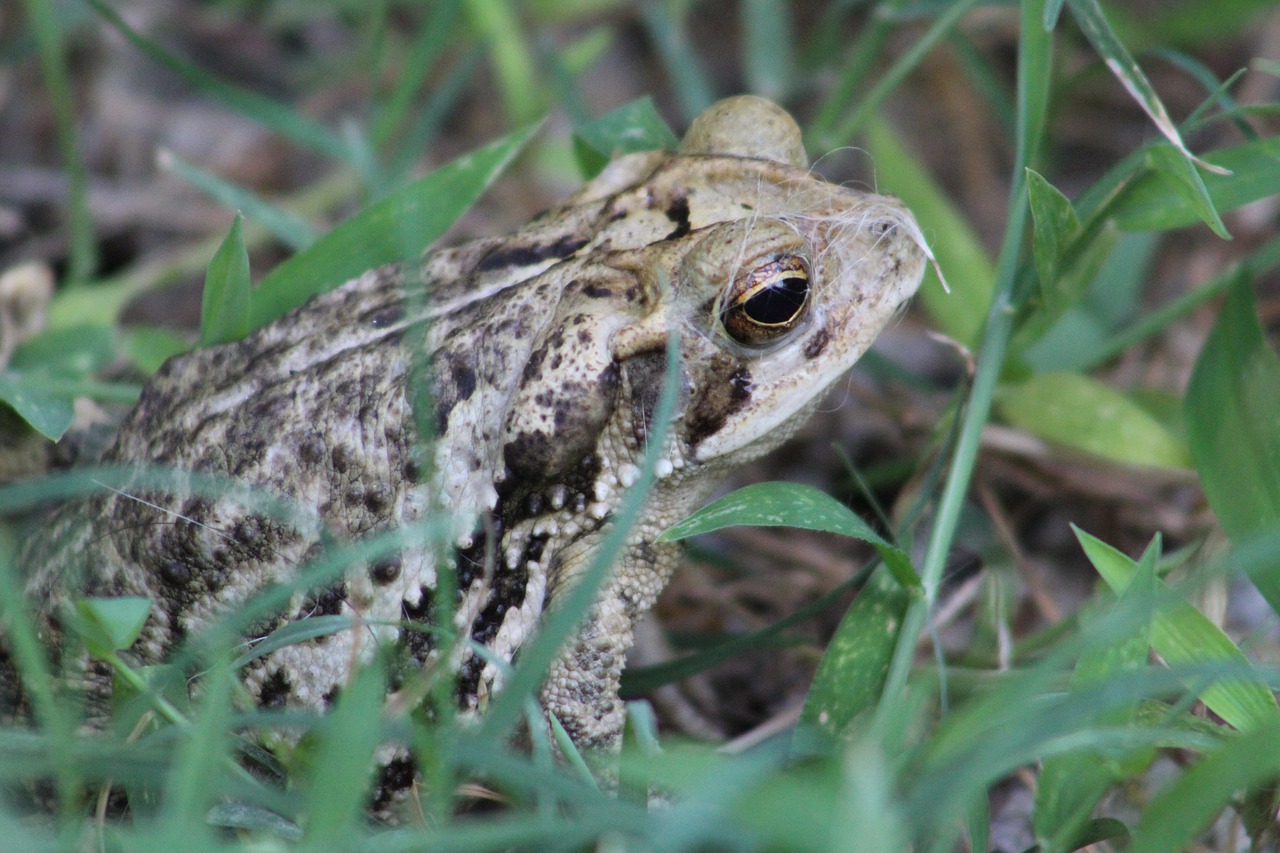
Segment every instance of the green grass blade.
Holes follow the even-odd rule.
[[[1032,822],[1036,837],[1044,853],[1075,850],[1095,806],[1109,788],[1129,773],[1113,756],[1088,748],[1067,752],[1044,759],[1038,781]],[[1072,676],[1071,688],[1078,691],[1146,668],[1149,654],[1152,605],[1158,558],[1158,543],[1154,541],[1138,563],[1134,577],[1111,609],[1111,613],[1141,611],[1149,615],[1131,637],[1084,650]],[[1116,708],[1093,715],[1090,721],[1096,724],[1132,724],[1137,712],[1137,702],[1127,707]],[[1093,620],[1086,613],[1082,620],[1082,633],[1107,629],[1105,614]],[[1141,749],[1141,760],[1144,765],[1152,752],[1148,749]]]
[[[1218,319],[1199,356],[1186,395],[1185,412],[1191,451],[1209,502],[1226,532],[1235,540],[1280,521],[1280,358],[1266,345],[1253,303],[1249,278],[1241,274],[1233,284]]]
[[[248,90],[237,87],[170,53],[132,28],[116,10],[102,0],[83,0],[142,54],[178,75],[199,91],[216,99],[243,115],[306,147],[357,167],[358,163],[347,145],[335,134],[289,105],[278,102]]]
[[[418,112],[416,119],[409,127],[389,170],[391,177],[399,177],[407,173],[415,161],[421,157],[432,140],[436,137],[451,111],[462,96],[473,75],[479,67],[483,54],[478,48],[464,55],[446,77],[435,85],[430,96]]]
[[[793,35],[791,23],[792,10],[788,4],[782,4],[769,0],[744,0],[740,13],[744,36],[743,54],[744,58],[743,71],[747,81],[747,90],[775,100],[779,99],[790,89],[794,75]]]
[[[462,0],[439,0],[428,7],[428,20],[421,26],[395,79],[390,92],[378,107],[370,136],[373,145],[384,151],[397,132],[404,127],[413,108],[415,95],[424,87],[428,74],[446,48],[457,39],[457,22]]]
[[[1187,161],[1209,171],[1223,173],[1221,168],[1199,159],[1187,149],[1178,130],[1145,74],[1112,29],[1097,0],[1068,0],[1068,4],[1083,33],[1114,75],[1154,122],[1157,128]]]
[[[1255,730],[1238,737],[1226,739],[1222,746],[1179,775],[1148,804],[1137,827],[1133,831],[1132,843],[1125,848],[1129,853],[1162,853],[1193,848],[1195,838],[1231,800],[1234,793],[1280,775],[1280,720],[1272,720]]]
[[[914,658],[917,641],[938,593],[980,447],[982,431],[989,419],[998,381],[1003,370],[1013,328],[1014,290],[1029,218],[1025,173],[1040,145],[1046,117],[1049,82],[1052,78],[1052,40],[1043,27],[1043,3],[1039,0],[1025,0],[1021,6],[1018,69],[1018,128],[1008,221],[995,277],[996,285],[982,335],[974,379],[961,422],[952,461],[938,505],[921,571],[924,596],[908,609],[878,711],[879,719],[898,713]]]
[[[302,218],[265,200],[250,190],[220,178],[168,150],[161,150],[159,157],[160,166],[178,175],[230,209],[239,211],[251,220],[256,221],[285,245],[296,251],[304,250],[319,237],[319,232]]]
[[[14,562],[9,537],[0,530],[0,623],[6,642],[6,652],[20,677],[34,715],[34,721],[49,739],[54,783],[62,825],[71,833],[79,822],[83,790],[82,773],[73,753],[75,724],[73,706],[57,692],[47,653],[39,637]],[[63,849],[75,849],[75,845],[64,844]],[[23,486],[12,487],[21,491]]]
[[[1055,444],[1076,449],[1124,464],[1169,468],[1189,468],[1192,460],[1185,445],[1149,413],[1121,392],[1082,374],[1066,372],[1037,374],[1022,383],[1002,386],[997,396],[997,407],[1002,417],[1010,423]]]
[[[309,248],[280,264],[260,282],[252,296],[250,312],[251,327],[258,328],[313,297],[380,265],[416,258],[429,244],[440,236],[480,195],[519,152],[539,127],[529,126],[460,157],[419,180],[370,205],[330,231]]]
[[[386,680],[383,665],[376,663],[361,668],[343,688],[332,711],[325,719],[319,734],[319,743],[311,759],[307,793],[307,816],[304,849],[326,851],[341,847],[341,842],[349,837],[367,803],[374,752],[382,735],[381,717],[386,693]]]
[[[1151,644],[1171,666],[1221,663],[1239,671],[1252,672],[1251,663],[1225,633],[1194,607],[1176,596],[1160,581],[1154,586],[1160,597],[1152,623]],[[1242,732],[1280,724],[1280,708],[1263,680],[1231,678],[1212,684],[1201,692],[1201,699],[1209,709]],[[1073,529],[1091,563],[1112,590],[1122,593],[1137,572],[1137,564],[1129,557],[1073,525]]]
[[[772,526],[785,526],[836,533],[865,541],[874,547],[903,586],[918,590],[920,582],[907,554],[875,532],[845,505],[816,488],[798,483],[770,482],[747,486],[717,500],[662,533],[657,541],[675,541],[695,535],[737,525]]]
[[[533,120],[545,110],[545,104],[539,78],[533,58],[516,14],[520,6],[501,0],[465,0],[467,15],[480,38],[488,43],[505,113],[512,124],[523,125]]]
[[[873,120],[867,131],[866,145],[875,163],[879,191],[897,195],[915,215],[946,278],[951,292],[945,292],[931,269],[917,295],[936,327],[952,338],[970,346],[976,345],[990,308],[995,279],[994,267],[976,232],[946,196],[933,178],[920,165],[886,123]]]
[[[206,815],[220,787],[215,783],[223,774],[232,737],[228,727],[236,672],[225,659],[216,663],[206,671],[201,679],[201,713],[185,731],[185,738],[179,749],[177,759],[168,777],[165,789],[161,837],[154,842],[158,849],[182,849],[193,842],[208,841],[212,831],[206,820]]]
[[[822,140],[824,147],[838,147],[847,144],[866,128],[889,96],[958,23],[963,16],[977,4],[977,0],[955,0],[943,8],[942,12],[924,33],[890,67],[865,96],[855,106],[843,122],[838,125],[829,139]]]
[[[840,118],[856,95],[870,86],[869,80],[897,23],[896,17],[905,0],[887,0],[879,5],[879,14],[872,15],[860,31],[838,74],[838,81],[815,112],[814,118],[805,129],[807,150],[824,153],[836,147],[835,128]],[[821,60],[837,50],[840,29],[839,11],[829,7],[825,24],[816,32],[810,49],[811,59]]]
[[[87,170],[76,139],[76,106],[68,70],[58,7],[47,0],[24,0],[26,22],[36,42],[41,68],[55,120],[57,140],[67,180],[67,204],[69,239],[70,246],[66,279],[71,284],[82,283],[95,273],[98,264],[97,249],[87,191]]]
[[[242,227],[243,219],[238,212],[228,234],[211,259],[207,268],[202,297],[200,343],[205,346],[239,340],[250,331],[250,275],[248,254],[244,243]]]
[[[883,749],[869,738],[860,738],[848,749],[842,761],[843,777],[841,800],[834,811],[830,835],[829,853],[843,853],[851,849],[851,839],[857,839],[856,848],[861,853],[897,853],[911,849],[908,839],[909,816],[903,813],[900,805],[893,796],[895,781],[892,762]]]
[[[638,10],[642,21],[670,77],[686,121],[690,120],[714,101],[713,89],[700,65],[699,53],[691,43],[687,31],[686,22],[687,10],[684,3],[653,3],[639,4]]]
[[[742,654],[767,649],[781,648],[808,642],[804,640],[792,640],[783,634],[790,628],[803,623],[840,602],[862,580],[855,576],[796,611],[760,630],[730,638],[713,646],[664,663],[637,669],[625,669],[622,676],[622,694],[635,695],[646,693],[664,685],[695,675]]]

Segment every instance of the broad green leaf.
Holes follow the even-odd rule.
[[[310,224],[300,217],[267,201],[252,191],[219,177],[167,150],[162,150],[158,158],[161,167],[175,173],[228,208],[237,210],[264,228],[285,245],[297,251],[305,249],[318,238],[319,234]]]
[[[1025,335],[1030,341],[1019,353],[1019,357],[1036,372],[1062,370],[1084,372],[1113,358],[1117,352],[1127,348],[1118,343],[1127,335],[1138,335],[1147,323],[1158,322],[1151,313],[1136,325],[1133,318],[1142,312],[1141,294],[1145,291],[1162,236],[1154,233],[1125,233],[1112,226],[1103,226],[1092,243],[1072,265],[1067,285],[1068,291],[1087,274],[1091,278],[1085,291],[1076,300],[1067,299],[1071,306],[1055,319],[1037,317],[1047,309],[1041,306],[1024,320],[1015,337],[1020,340]],[[1050,319],[1043,333],[1032,327]]]
[[[1056,372],[1036,375],[1022,383],[1002,387],[997,398],[998,411],[1008,422],[1051,442],[1128,464],[1177,468],[1190,466],[1187,448],[1148,412],[1121,393],[1084,375],[1066,372]]]
[[[0,372],[0,403],[6,404],[37,432],[53,441],[58,441],[70,425],[74,417],[74,410],[71,400],[47,393],[42,386],[46,384],[42,378],[5,370]]]
[[[24,343],[15,350],[9,364],[10,369],[37,375],[66,377],[84,377],[107,366],[115,356],[115,334],[110,327],[90,324],[49,329]]]
[[[873,574],[844,615],[822,658],[806,699],[801,717],[802,722],[817,726],[835,736],[844,736],[855,718],[879,700],[906,610],[913,596],[883,567]]]
[[[574,134],[574,147],[580,170],[588,177],[595,177],[612,158],[622,154],[653,150],[674,150],[679,141],[654,107],[652,99],[646,96],[635,100],[595,120],[576,128]]]
[[[1165,180],[1167,186],[1175,192],[1184,207],[1193,211],[1198,219],[1206,224],[1221,238],[1230,240],[1230,235],[1213,202],[1204,179],[1193,164],[1166,145],[1159,145],[1147,150],[1148,161],[1153,170]]]
[[[250,283],[249,261],[242,230],[243,218],[238,212],[230,230],[208,264],[202,296],[201,323],[201,344],[205,346],[241,340],[249,331]]]
[[[1115,756],[1085,748],[1057,754],[1043,760],[1036,791],[1033,827],[1041,850],[1047,853],[1077,849],[1094,808],[1109,787],[1142,767],[1119,766]],[[1113,606],[1111,613],[1136,607],[1147,613],[1147,621],[1128,639],[1087,650],[1077,664],[1071,680],[1072,690],[1085,689],[1145,668],[1150,645],[1151,609],[1159,555],[1157,538],[1137,562],[1135,575]],[[1131,724],[1139,712],[1136,703],[1128,708],[1118,708],[1094,715],[1092,722],[1105,725]],[[1085,613],[1081,617],[1081,632],[1089,636],[1094,625],[1103,621],[1106,615]],[[1145,746],[1133,758],[1145,766],[1153,751]]]
[[[116,598],[91,598],[81,599],[75,602],[76,627],[89,653],[97,659],[108,659],[117,651],[129,648],[139,636],[151,609],[151,599],[137,597],[120,597]]]
[[[1060,272],[1060,266],[1066,249],[1080,233],[1080,222],[1069,200],[1044,178],[1033,170],[1027,169],[1027,188],[1035,227],[1034,242],[1034,257],[1042,288],[1046,290],[1052,288]]]
[[[1225,633],[1189,603],[1175,597],[1161,581],[1155,583],[1159,604],[1152,622],[1151,645],[1171,666],[1222,663],[1237,671],[1250,669],[1251,664]],[[1242,732],[1280,724],[1280,709],[1265,682],[1258,680],[1243,680],[1237,677],[1216,682],[1203,690],[1200,697],[1207,707],[1228,723]],[[1121,592],[1129,585],[1137,568],[1136,563],[1124,554],[1073,525],[1073,529],[1091,563],[1113,591]]]
[[[1169,851],[1194,849],[1197,836],[1242,790],[1280,775],[1280,719],[1272,719],[1237,737],[1223,739],[1220,747],[1204,756],[1195,764],[1178,775],[1150,801],[1133,833],[1132,843],[1124,849],[1129,853],[1165,853]]]
[[[250,314],[252,328],[260,327],[309,299],[380,265],[415,258],[432,242],[440,236],[483,192],[531,138],[537,127],[531,125],[461,157],[369,206],[317,240],[310,248],[284,261],[267,275],[252,294]]]
[[[947,294],[939,284],[933,271],[928,272],[918,296],[934,323],[947,335],[971,347],[975,347],[989,309],[994,288],[995,272],[992,262],[975,231],[945,195],[935,181],[909,153],[895,133],[883,122],[873,121],[867,131],[866,144],[875,164],[878,190],[898,196],[914,214],[946,279],[951,292]]]
[[[184,337],[165,327],[149,326],[134,326],[125,330],[122,336],[121,346],[126,356],[134,367],[148,375],[154,373],[171,357],[177,355],[190,349],[190,342]]]
[[[1129,230],[1166,230],[1205,221],[1206,204],[1186,172],[1164,169],[1150,169],[1140,175],[1110,209],[1119,227]],[[1216,214],[1225,213],[1257,200],[1280,193],[1280,138],[1272,137],[1214,151],[1206,155],[1231,172],[1227,175],[1209,174],[1198,176],[1207,192],[1208,204]],[[1166,147],[1156,147],[1167,153],[1163,157],[1176,156]]]
[[[747,486],[717,500],[665,531],[658,537],[658,541],[674,541],[732,526],[784,526],[831,532],[866,541],[875,548],[900,583],[907,588],[918,589],[920,583],[908,556],[873,530],[846,506],[825,493],[813,487],[797,483],[771,482]]]
[[[1280,360],[1264,341],[1247,276],[1242,274],[1230,289],[1218,319],[1197,360],[1186,394],[1185,413],[1190,449],[1207,498],[1228,536],[1238,543],[1242,537],[1280,522]]]

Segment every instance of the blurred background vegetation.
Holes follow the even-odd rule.
[[[359,819],[360,768],[346,778],[355,794],[306,793],[281,822],[229,808],[225,780],[149,822],[84,837],[68,812],[56,831],[3,814],[22,850],[81,844],[144,850],[181,837],[187,845],[375,849],[503,849],[1068,850],[1102,839],[1100,849],[1262,849],[1275,844],[1275,779],[1280,770],[1275,567],[1280,560],[1280,370],[1265,337],[1280,319],[1278,281],[1280,14],[1264,0],[1079,2],[471,0],[208,0],[22,0],[0,7],[0,397],[0,476],[18,482],[70,461],[46,438],[114,419],[162,359],[198,340],[207,264],[241,210],[251,278],[307,291],[326,262],[319,235],[382,203],[392,217],[416,185],[440,204],[446,240],[504,233],[563,197],[627,139],[661,140],[718,97],[749,91],[778,100],[798,117],[816,170],[831,180],[900,194],[918,215],[952,292],[931,275],[915,305],[797,439],[739,479],[802,481],[849,505],[912,556],[914,570],[878,587],[890,617],[848,608],[875,552],[834,534],[751,527],[698,540],[658,611],[665,635],[631,671],[629,692],[652,699],[668,752],[639,760],[676,797],[666,811],[602,796],[578,777],[457,746],[441,780],[485,779],[506,803],[496,815],[449,817],[463,797],[438,793],[424,826],[383,832]],[[540,132],[516,154],[514,141],[448,203],[420,176],[542,120]],[[57,746],[8,730],[0,742],[13,777],[47,773]],[[155,780],[209,769],[153,750],[129,755]],[[833,634],[875,662],[824,652]],[[403,257],[438,231],[434,219],[405,240]],[[0,509],[28,508],[35,498],[10,486]],[[790,737],[799,716],[834,741]],[[730,744],[722,753],[676,746],[683,737]],[[453,223],[455,201],[480,199]]]

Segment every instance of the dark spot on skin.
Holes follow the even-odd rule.
[[[323,437],[317,432],[312,432],[307,434],[296,443],[296,453],[299,460],[308,465],[318,465],[323,458],[326,448]]]
[[[377,559],[370,565],[369,572],[370,579],[377,585],[386,585],[398,579],[402,571],[402,558],[398,555],[389,555]]]
[[[348,401],[352,401],[358,399],[360,395],[360,390],[359,383],[353,379],[347,379],[339,383],[334,389],[334,396],[337,400]]]
[[[330,464],[334,471],[339,474],[344,474],[349,470],[352,464],[352,454],[349,448],[344,445],[338,445],[333,447],[330,453]]]
[[[453,350],[437,353],[434,363],[435,379],[433,386],[436,395],[434,400],[437,435],[443,435],[447,429],[450,415],[457,404],[467,400],[473,395],[477,385],[477,378],[475,370],[466,357]]]
[[[526,563],[531,561],[535,562],[541,560],[550,534],[540,534],[531,537],[526,545],[523,558]]]
[[[398,757],[393,759],[381,768],[378,783],[377,792],[372,803],[372,807],[375,811],[391,803],[400,792],[407,790],[413,786],[416,776],[415,764],[410,757]]]
[[[376,483],[366,490],[364,497],[364,508],[375,516],[382,515],[386,511],[392,500],[392,491],[389,485],[385,483]]]
[[[675,227],[664,239],[675,239],[685,236],[691,232],[690,209],[687,197],[681,196],[672,201],[666,212],[667,218],[675,223]]]
[[[478,656],[473,654],[463,663],[458,672],[456,682],[456,695],[459,705],[464,708],[469,708],[474,702],[484,664],[483,660]]]
[[[168,585],[178,587],[186,586],[190,582],[192,575],[190,567],[183,562],[175,561],[169,561],[161,565],[159,572],[160,579]]]
[[[666,357],[664,351],[655,351],[632,357],[626,361],[627,383],[631,397],[630,408],[635,413],[632,422],[632,431],[638,446],[642,446],[651,430],[653,417],[655,413],[666,370]]]
[[[803,352],[804,356],[808,359],[813,359],[819,356],[825,349],[831,338],[829,331],[825,326],[823,328],[814,333],[806,343]]]
[[[411,605],[406,601],[401,604],[402,616],[407,621],[430,623],[434,614],[434,589],[424,586],[419,587],[420,598],[416,605]]]
[[[433,636],[429,631],[412,628],[402,630],[401,641],[409,659],[418,664],[423,664],[434,647]],[[402,618],[407,622],[423,625],[434,624],[434,590],[421,585],[419,589],[421,597],[417,605],[411,605],[406,601],[401,604]]]
[[[457,587],[460,597],[479,578],[483,576],[486,565],[496,565],[491,562],[490,546],[500,547],[504,530],[504,523],[501,517],[486,517],[485,527],[474,534],[472,543],[469,547],[457,550],[455,563],[457,575]]]
[[[695,447],[711,435],[719,431],[733,414],[742,409],[751,398],[753,386],[751,375],[747,367],[727,358],[721,358],[712,362],[696,399],[691,403],[686,418],[686,433],[689,444]]]
[[[340,615],[347,593],[345,584],[339,583],[321,590],[310,593],[305,597],[297,617],[299,619],[325,615]]]
[[[399,302],[390,306],[377,309],[361,318],[362,320],[375,328],[380,328],[392,325],[404,317],[403,305]]]
[[[262,395],[251,404],[250,411],[252,419],[262,422],[276,419],[281,412],[288,407],[291,402],[290,396],[278,395]]]
[[[560,260],[572,254],[588,243],[588,239],[569,235],[565,235],[550,243],[539,245],[530,245],[498,246],[479,261],[475,268],[478,273],[516,267],[530,266],[548,260]]]
[[[259,692],[258,703],[260,707],[269,709],[283,707],[287,702],[292,692],[292,684],[288,678],[282,670],[276,669],[265,679]]]
[[[594,283],[589,283],[581,288],[581,292],[586,296],[590,298],[605,298],[613,296],[613,291],[608,287]]]
[[[261,520],[253,515],[238,520],[233,527],[231,534],[233,539],[240,545],[251,545],[262,536]]]

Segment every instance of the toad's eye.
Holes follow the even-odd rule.
[[[720,320],[726,334],[735,342],[749,347],[763,347],[775,342],[798,325],[805,314],[810,295],[810,278],[807,265],[799,256],[785,255],[762,264],[737,278],[724,295],[720,307]]]

